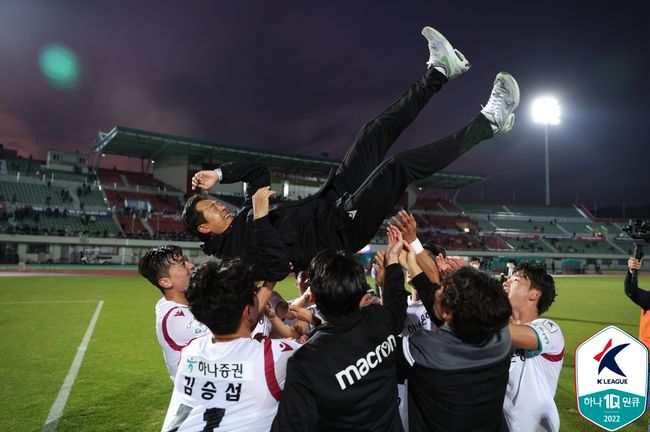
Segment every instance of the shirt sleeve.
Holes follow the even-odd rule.
[[[633,276],[628,270],[624,283],[624,289],[627,296],[635,303],[639,306],[645,311],[650,310],[650,292],[649,292],[638,287],[638,279],[631,277]]]
[[[564,351],[564,341],[563,336],[559,327],[556,323],[548,319],[539,319],[527,324],[536,334],[539,345],[539,350],[531,350],[527,351],[527,356],[532,357],[539,355],[561,355]]]
[[[276,380],[280,389],[283,389],[285,385],[287,370],[287,362],[301,346],[299,343],[289,339],[268,339],[272,345],[275,369]]]
[[[386,267],[385,272],[385,281],[383,295],[383,305],[391,315],[393,322],[392,329],[394,334],[400,334],[403,329],[406,315],[406,310],[407,306],[406,299],[408,294],[404,288],[404,275],[400,265],[396,263]]]
[[[271,224],[268,215],[261,218],[254,220],[254,232],[256,237],[258,249],[257,258],[255,265],[255,279],[269,281],[281,281],[289,274],[290,268],[288,254],[284,244],[277,231]]]
[[[174,350],[179,351],[186,346],[191,340],[204,335],[209,331],[206,326],[199,322],[192,314],[188,308],[180,307],[176,307],[169,310],[162,320],[162,332],[166,343]]]
[[[270,186],[271,182],[269,169],[266,165],[260,162],[230,162],[224,164],[219,167],[222,173],[222,178],[220,183],[225,184],[235,183],[240,181],[248,184],[246,198],[243,206],[250,204],[251,197],[260,187]]]
[[[271,432],[290,432],[294,431],[299,432],[315,430],[318,419],[318,410],[316,397],[313,391],[313,385],[307,374],[301,368],[295,357],[288,360],[286,379],[284,389],[277,413],[272,425]]]

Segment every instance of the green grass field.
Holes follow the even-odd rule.
[[[99,301],[103,300],[104,304],[59,425],[58,431],[159,431],[164,417],[172,385],[169,379],[155,335],[153,307],[160,295],[157,290],[140,277],[98,276],[56,276],[52,277],[0,277],[0,336],[2,340],[2,361],[0,365],[0,431],[41,431]],[[557,278],[559,296],[547,315],[561,326],[566,342],[566,355],[556,397],[563,431],[594,431],[601,430],[580,417],[576,410],[573,370],[574,349],[578,344],[597,331],[609,325],[615,325],[636,337],[640,311],[623,293],[622,276],[616,277],[577,277]],[[295,290],[293,279],[288,279],[278,288],[285,298],[293,298]],[[646,431],[647,415],[623,429],[631,431]],[[642,277],[640,287],[650,287],[650,277]]]

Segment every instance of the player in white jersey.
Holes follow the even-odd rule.
[[[560,427],[559,416],[554,398],[564,355],[564,339],[559,326],[551,320],[539,317],[547,311],[557,295],[553,279],[540,264],[522,263],[504,284],[504,288],[507,293],[513,310],[512,323],[510,327],[512,344],[515,349],[511,362],[508,384],[504,402],[504,415],[510,432],[558,431]]]
[[[157,303],[155,308],[156,318],[156,332],[158,341],[163,351],[163,356],[171,378],[175,376],[182,349],[187,346],[190,341],[209,332],[207,328],[197,320],[189,310],[185,294],[193,264],[184,256],[181,248],[171,245],[166,245],[151,250],[144,254],[139,262],[139,273],[148,280],[162,292],[163,296]]]
[[[186,294],[190,309],[213,333],[209,336],[192,341],[183,351],[174,384],[174,390],[162,431],[175,432],[206,430],[231,431],[268,431],[274,418],[285,379],[287,361],[299,345],[290,340],[268,339],[260,342],[251,338],[251,330],[256,324],[258,313],[258,298],[255,294],[255,285],[249,267],[238,260],[220,260],[203,264],[194,270]]]
[[[168,300],[163,297],[157,303],[155,308],[156,314],[156,333],[158,341],[163,351],[163,355],[172,380],[176,374],[181,352],[192,340],[202,336],[209,332],[207,328],[194,317],[187,305]]]

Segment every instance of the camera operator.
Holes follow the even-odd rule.
[[[641,314],[639,328],[639,339],[650,351],[650,292],[638,287],[638,279],[637,275],[644,258],[638,259],[631,257],[628,260],[628,271],[624,283],[625,294],[636,304],[641,307]],[[650,409],[650,401],[647,401],[647,409]],[[649,419],[648,429],[650,432],[650,421]],[[650,373],[649,374],[649,384],[650,382]]]

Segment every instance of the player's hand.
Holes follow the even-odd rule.
[[[442,254],[438,254],[435,258],[435,262],[441,277],[445,276],[445,275],[454,271],[459,268],[467,265],[467,262],[461,257],[451,257],[443,258]]]
[[[396,227],[392,225],[388,225],[387,230],[387,234],[388,242],[385,254],[385,264],[386,266],[400,262],[399,261],[399,255],[404,245],[404,241],[401,234],[400,230]]]
[[[308,323],[313,323],[313,315],[312,311],[306,308],[302,308],[293,306],[294,305],[289,305],[289,310],[292,311],[297,319]]]
[[[376,271],[375,277],[375,281],[378,286],[383,287],[384,283],[384,279],[385,269],[384,265],[385,263],[385,255],[383,251],[378,251],[375,255],[373,265]]]
[[[403,209],[398,213],[400,218],[399,220],[396,216],[391,218],[391,224],[397,227],[400,231],[402,235],[404,240],[409,243],[414,242],[417,238],[417,234],[416,232],[417,224],[414,217]]]
[[[276,196],[276,192],[270,189],[270,186],[266,186],[261,188],[260,188],[253,194],[252,199],[253,210],[254,220],[259,219],[264,217],[268,215],[269,209],[269,200]]]
[[[361,308],[374,303],[375,302],[375,298],[372,294],[368,293],[366,293],[362,298],[359,303],[359,307]]]
[[[275,312],[269,303],[268,302],[265,306],[264,313],[269,319],[273,319],[277,316]]]
[[[421,273],[422,271],[417,262],[416,254],[413,248],[410,244],[406,244],[404,249],[400,252],[399,259],[400,265],[407,271],[410,279],[411,279]]]
[[[194,175],[191,182],[192,184],[192,190],[200,189],[207,190],[211,189],[218,181],[217,173],[213,170],[204,170],[196,173]]]
[[[643,259],[641,260],[637,260],[636,258],[632,257],[631,256],[628,260],[628,268],[630,272],[633,270],[639,270],[641,266]]]

